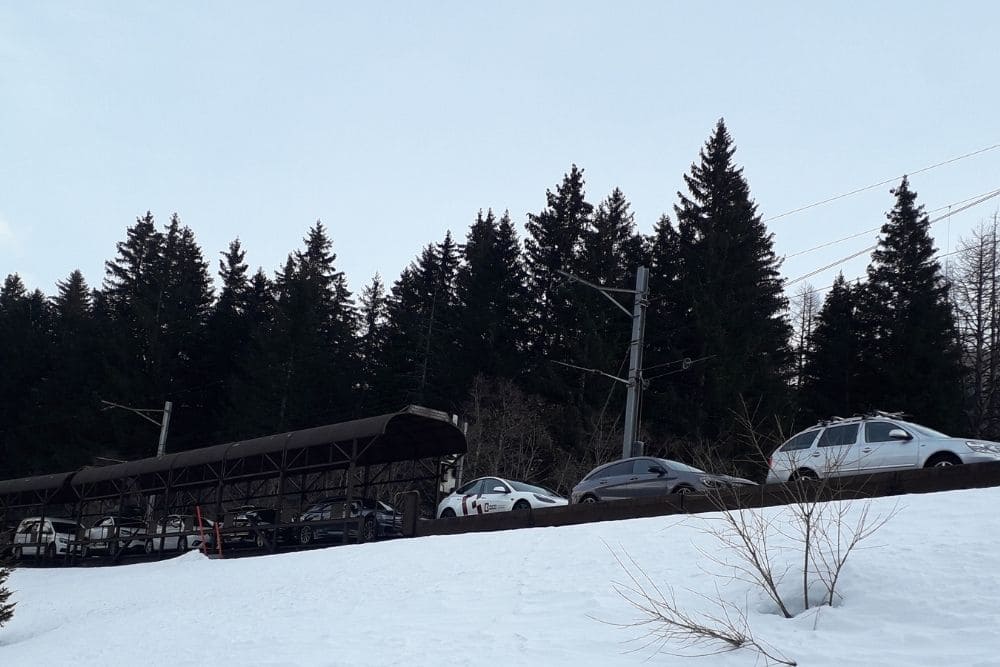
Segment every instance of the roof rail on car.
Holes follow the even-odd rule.
[[[838,423],[862,421],[868,419],[880,418],[899,419],[903,419],[907,416],[903,411],[892,412],[877,410],[867,411],[867,412],[849,417],[832,416],[829,418],[819,420],[816,426],[826,426]]]

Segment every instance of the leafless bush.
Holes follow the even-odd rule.
[[[554,457],[554,446],[546,427],[545,406],[536,399],[524,393],[508,379],[489,379],[479,376],[474,381],[464,413],[469,417],[468,450],[464,462],[464,476],[470,479],[486,474],[516,479],[542,479],[549,475]]]
[[[715,574],[745,582],[768,597],[786,619],[813,607],[834,604],[840,598],[838,590],[848,557],[898,512],[898,506],[877,513],[861,481],[856,476],[848,486],[836,474],[844,460],[823,459],[824,468],[834,473],[816,479],[806,478],[775,486],[784,502],[784,511],[752,509],[752,498],[761,489],[739,490],[717,487],[706,495],[718,511],[700,518],[702,529],[716,540],[716,548],[700,550],[703,556],[720,568]],[[719,614],[695,616],[678,607],[671,591],[665,597],[640,569],[631,562],[632,570],[618,558],[632,583],[629,587],[616,584],[615,590],[641,613],[642,620],[635,625],[650,626],[650,637],[665,644],[672,641],[689,650],[707,645],[755,650],[771,662],[795,664],[753,638],[745,613],[717,593],[710,600]],[[739,420],[759,455],[765,460],[773,448],[760,436],[746,410]],[[842,456],[847,448],[830,447]],[[706,469],[718,469],[720,464],[710,462]]]
[[[641,628],[646,632],[636,639],[640,644],[635,651],[650,650],[683,657],[701,657],[739,650],[750,650],[761,656],[767,664],[796,665],[795,661],[784,656],[773,647],[755,638],[749,625],[745,608],[724,600],[718,590],[713,598],[702,596],[716,611],[696,613],[686,611],[678,604],[673,589],[668,587],[663,591],[631,557],[626,554],[625,559],[613,552],[616,560],[628,579],[624,582],[612,582],[615,592],[640,614],[641,620],[631,623],[611,625],[631,629]],[[675,652],[668,649],[670,645],[680,646],[683,651]]]

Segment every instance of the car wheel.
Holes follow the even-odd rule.
[[[591,494],[586,494],[581,498],[580,503],[584,503],[589,504],[597,503],[599,500],[595,495]]]
[[[445,508],[442,512],[440,518],[451,518],[456,517],[456,512],[451,508]]]
[[[22,558],[22,551],[21,547],[17,546],[12,549],[12,558],[16,561],[20,561]]]
[[[307,526],[301,529],[299,537],[300,544],[305,545],[310,545],[313,541],[314,535],[312,529]]]
[[[146,554],[152,554],[154,550],[153,540],[149,539],[144,542],[144,550]]]
[[[672,493],[676,494],[685,495],[689,495],[694,493],[695,491],[692,487],[684,485],[679,485],[674,487]]]
[[[263,549],[268,547],[268,543],[264,533],[262,532],[256,532],[254,541],[258,549]]]
[[[813,481],[818,480],[818,475],[813,470],[807,469],[801,469],[794,472],[789,478],[789,482],[804,481]]]
[[[369,516],[364,519],[361,534],[361,542],[367,542],[374,541],[378,535],[378,526],[375,517]]]
[[[925,468],[948,467],[961,464],[961,460],[953,454],[942,453],[933,455],[925,464]]]
[[[187,536],[182,536],[184,537],[179,538],[177,542],[177,552],[184,552],[188,550],[188,545]]]
[[[517,500],[513,507],[513,511],[524,511],[532,509],[530,503],[526,500]]]

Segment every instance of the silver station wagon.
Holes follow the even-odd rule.
[[[900,419],[896,414],[878,412],[858,417],[824,421],[793,436],[771,455],[767,483],[784,482],[804,478],[821,478],[875,473],[895,470],[1000,461],[1000,443],[973,439],[951,437],[927,427]]]

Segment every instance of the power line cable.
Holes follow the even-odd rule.
[[[816,269],[785,283],[786,287],[800,282],[866,253],[875,250],[878,246],[877,242],[876,244],[863,249],[848,256],[835,261]],[[947,214],[931,220],[927,224],[933,224],[949,218],[954,215],[986,201],[1000,195],[1000,189],[997,189],[968,204],[953,210]]]
[[[762,222],[768,222],[786,217],[802,211],[816,207],[895,182],[904,176],[918,174],[996,149],[1000,147],[1000,142],[987,147],[915,170],[899,176],[895,176],[873,184],[834,196],[775,215],[763,219]]]
[[[790,254],[782,256],[783,260],[799,256],[868,234],[879,231],[882,225],[853,234],[828,242]],[[950,209],[992,194],[997,190],[992,190],[980,194],[927,211],[925,213],[932,213],[943,210]]]

